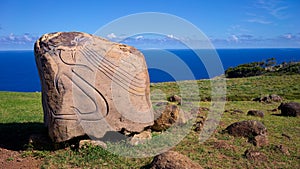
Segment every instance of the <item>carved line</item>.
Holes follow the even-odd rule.
[[[108,115],[109,111],[109,105],[107,101],[101,92],[98,90],[88,82],[72,69],[72,71],[79,79],[83,81],[94,90],[101,96],[105,103],[106,109],[106,114],[100,119],[99,120],[103,119],[104,118]],[[99,108],[98,105],[92,96],[91,96],[86,92],[84,88],[83,88],[79,85],[71,78],[67,76],[78,88],[84,92],[86,96],[87,96],[92,100],[96,107],[96,110],[94,112],[84,113],[85,114],[84,115],[88,114],[92,114],[96,112],[98,112]],[[79,112],[81,114],[83,114],[83,113],[82,113],[76,108]],[[86,120],[85,118],[84,120]]]
[[[121,87],[126,90],[129,90],[125,87],[127,87],[127,84],[124,82],[130,83],[130,81],[128,82],[129,77],[120,72],[123,76],[123,77],[117,73],[116,75],[115,73],[115,80],[110,77],[114,76],[113,72],[112,74],[114,68],[110,67],[112,66],[105,63],[110,61],[99,60],[97,57],[100,56],[95,54],[97,53],[93,53],[90,51],[81,51],[81,53],[85,56],[89,63],[93,65],[95,67],[110,79],[112,80]],[[131,89],[130,93],[137,95],[144,95],[144,93],[143,91],[139,91],[135,88],[133,88],[130,84],[129,88]],[[145,86],[142,82],[139,84],[143,86],[138,86],[137,82],[136,82],[132,84],[132,85],[138,88],[145,88]],[[98,63],[100,64],[95,64]],[[135,79],[137,79],[136,77]]]

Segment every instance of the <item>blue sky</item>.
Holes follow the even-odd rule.
[[[275,48],[300,48],[300,1],[298,0],[150,0],[130,0],[124,1],[115,0],[103,1],[99,0],[91,1],[78,1],[56,0],[40,1],[42,0],[0,0],[0,50],[8,50],[33,49],[33,45],[36,39],[45,33],[61,31],[80,31],[93,34],[100,28],[105,25],[114,20],[131,14],[145,12],[159,12],[171,14],[182,18],[190,22],[200,29],[211,41],[216,48],[254,48],[258,47]],[[162,40],[162,38],[150,38],[146,36],[139,36],[139,44],[145,44]],[[159,46],[168,48],[173,45],[177,39],[169,33],[165,46]],[[104,37],[113,40],[119,37],[112,32]],[[144,25],[134,25],[142,27]]]

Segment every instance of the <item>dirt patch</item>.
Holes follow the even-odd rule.
[[[15,151],[2,148],[0,148],[0,168],[6,169],[10,168],[8,169],[33,169],[40,168],[40,167],[42,164],[43,160],[34,158],[35,157],[22,157],[22,151]]]

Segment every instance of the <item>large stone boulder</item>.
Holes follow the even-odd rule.
[[[202,167],[198,164],[194,162],[187,157],[174,151],[169,151],[162,154],[155,156],[149,167],[146,168],[153,169],[202,169]]]
[[[226,131],[231,135],[235,136],[248,137],[246,138],[253,137],[259,135],[265,135],[267,134],[267,130],[265,126],[260,122],[255,120],[248,120],[246,121],[236,122],[228,126],[225,130]]]
[[[280,111],[281,109],[281,115],[286,116],[292,116],[297,117],[295,116],[300,116],[300,103],[294,102],[291,102],[287,103],[281,103],[279,107],[278,108]]]
[[[40,77],[42,88],[42,99],[44,115],[44,123],[48,128],[51,139],[55,142],[61,142],[66,141],[72,138],[86,134],[93,138],[101,138],[109,131],[124,131],[137,133],[143,131],[145,127],[153,125],[153,115],[150,100],[150,94],[149,77],[145,60],[143,54],[133,47],[108,41],[99,37],[84,33],[78,32],[57,32],[43,35],[35,44],[35,57]]]
[[[252,143],[253,144],[258,147],[267,145],[268,144],[267,131],[266,127],[260,122],[255,120],[249,120],[247,121],[243,121],[234,123],[228,126],[225,130],[227,132],[231,135],[232,135],[236,137],[243,137],[248,138],[248,142]]]

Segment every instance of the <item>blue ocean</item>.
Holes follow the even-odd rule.
[[[150,81],[153,83],[179,80],[183,80],[206,79],[212,77],[205,68],[207,68],[199,57],[193,50],[163,50],[165,51],[152,50],[142,51],[145,56],[149,71]],[[7,91],[30,92],[41,91],[41,88],[33,51],[0,51],[0,91]],[[300,61],[300,49],[281,49],[277,48],[275,49],[217,49],[216,51],[219,57],[223,67],[222,70],[225,70],[230,67],[236,66],[240,64],[258,61],[263,61],[269,58],[276,58],[277,63],[296,61]],[[188,75],[184,70],[188,69],[192,76]],[[218,76],[222,73],[219,70],[218,74],[213,74],[213,76]],[[210,66],[214,66],[212,62]],[[204,55],[200,57],[206,57]]]

